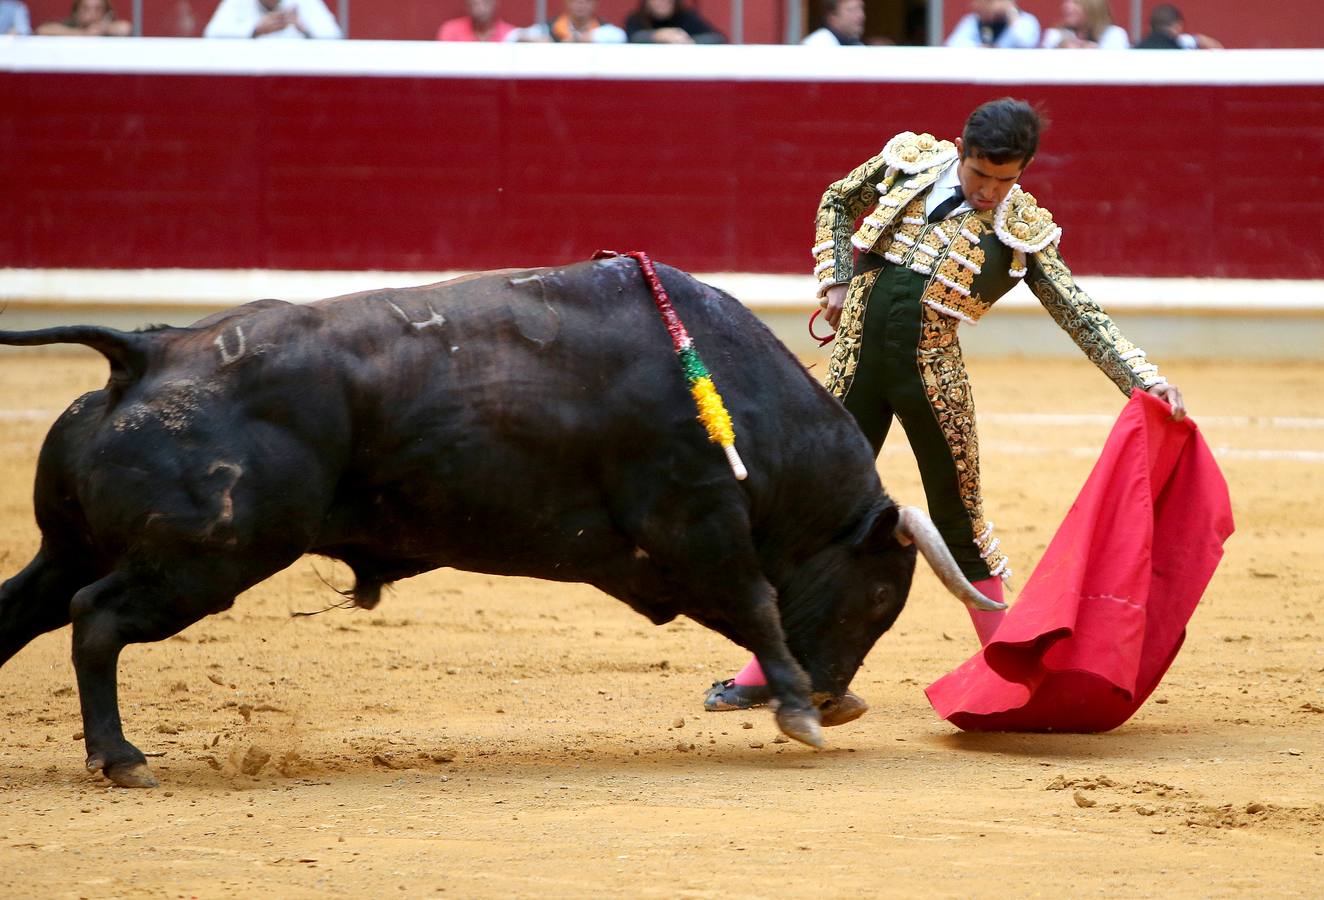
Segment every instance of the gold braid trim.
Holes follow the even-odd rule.
[[[819,297],[832,285],[850,281],[853,271],[853,251],[850,238],[857,219],[878,201],[879,187],[874,183],[880,180],[887,165],[881,153],[851,171],[845,178],[830,185],[823,195],[816,218],[814,252],[816,276],[819,282]],[[890,179],[883,179],[884,185],[890,188]]]
[[[1145,389],[1167,381],[1157,371],[1157,366],[1148,362],[1144,352],[1125,337],[1105,311],[1076,284],[1071,273],[1055,247],[1048,246],[1032,255],[1026,278],[1029,287],[1060,327],[1064,329],[1092,362],[1128,396],[1136,386]]]
[[[853,253],[855,248],[870,250],[892,221],[897,211],[935,179],[940,168],[956,156],[954,143],[938,140],[931,135],[903,132],[890,139],[881,152],[826,189],[820,203],[816,221],[814,244],[811,251],[815,264],[814,271],[819,284],[818,295],[822,297],[829,286],[850,281],[853,274]],[[891,205],[880,206],[862,226],[853,245],[851,235],[855,222],[885,196]],[[928,173],[919,180],[903,176]]]
[[[977,268],[980,272],[985,263],[985,253],[978,243],[970,241],[966,234],[978,235],[984,228],[973,214],[953,218],[929,227],[934,232],[940,233],[941,237],[929,236],[928,241],[943,243],[944,249],[920,300],[927,306],[961,321],[976,324],[990,306],[972,291]]]
[[[957,336],[957,321],[927,307],[922,307],[921,336],[917,353],[918,368],[931,409],[947,444],[957,476],[960,499],[970,519],[974,541],[991,574],[1006,579],[1012,574],[1007,557],[1000,549],[1000,541],[993,536],[992,524],[986,521],[982,505],[978,445],[973,397]]]
[[[849,390],[858,365],[864,327],[867,298],[882,269],[873,269],[851,279],[836,333],[836,340],[828,368],[824,386],[839,399],[843,399]]]
[[[877,251],[889,233],[899,227],[911,233],[914,227],[904,222],[906,218],[924,219],[924,202],[922,196],[933,184],[942,173],[940,167],[905,178],[898,178],[884,193],[875,209],[863,220],[851,240],[852,246],[861,252]]]
[[[994,212],[993,225],[995,233],[1005,245],[1025,253],[1038,252],[1051,244],[1055,245],[1060,240],[1062,229],[1055,224],[1051,212],[1039,206],[1035,197],[1031,194],[1022,190],[1019,185],[1014,185],[1012,190]]]
[[[896,135],[885,145],[881,154],[888,165],[904,173],[911,175],[948,163],[957,156],[954,143],[944,140],[939,140],[929,133],[918,134],[907,131]]]

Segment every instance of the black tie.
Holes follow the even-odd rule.
[[[933,210],[928,216],[928,222],[933,223],[941,221],[947,217],[952,211],[964,201],[964,194],[959,184],[952,195],[937,206]]]

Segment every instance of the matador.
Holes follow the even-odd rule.
[[[1078,287],[1057,249],[1062,232],[1049,211],[1017,183],[1036,153],[1041,121],[1029,103],[1005,97],[977,107],[954,142],[907,131],[892,137],[878,154],[826,189],[818,210],[813,255],[821,307],[837,334],[825,384],[854,416],[878,454],[894,418],[900,419],[917,460],[931,517],[965,575],[988,597],[1001,601],[1013,568],[983,504],[974,405],[958,337],[959,325],[975,323],[1021,279],[1082,350],[1128,397],[1138,387],[1167,401],[1177,419],[1185,415],[1181,392],[1161,375],[1142,349],[1126,339],[1103,309]],[[715,683],[704,700],[709,711],[760,706],[769,697],[756,659],[733,678]],[[986,642],[999,614],[971,612],[981,639]],[[868,708],[859,699],[857,716]]]

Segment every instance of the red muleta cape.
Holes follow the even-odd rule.
[[[1186,625],[1216,568],[1233,525],[1226,482],[1192,420],[1173,422],[1166,403],[1137,389],[1119,417],[1088,480],[1025,587],[985,648],[925,691],[938,714],[964,730],[1102,732],[1126,722],[1153,692],[1183,643]]]

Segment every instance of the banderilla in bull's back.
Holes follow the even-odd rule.
[[[24,569],[0,585],[0,664],[38,635],[70,624],[88,767],[122,786],[156,785],[143,753],[123,736],[117,693],[117,662],[124,645],[167,639],[205,616],[228,609],[238,594],[310,553],[342,560],[354,571],[353,603],[372,609],[388,583],[440,567],[592,584],[660,624],[684,613],[754,652],[763,666],[782,732],[813,747],[822,744],[821,727],[854,718],[868,708],[847,691],[860,662],[902,611],[919,546],[952,591],[970,606],[997,608],[965,581],[922,513],[898,508],[879,483],[870,448],[851,417],[738,301],[676,269],[657,264],[654,272],[721,389],[749,477],[740,481],[696,414],[695,395],[634,259],[615,257],[563,267],[488,273],[423,287],[371,291],[300,305],[263,299],[184,326],[125,332],[89,325],[0,334],[2,345],[84,344],[101,352],[111,364],[107,385],[74,401],[52,426],[39,459],[34,495],[42,548]]]

